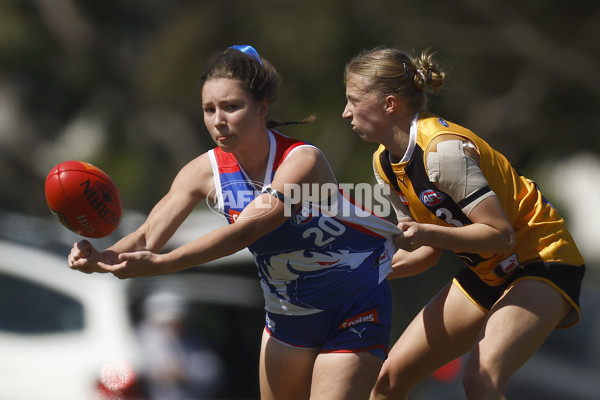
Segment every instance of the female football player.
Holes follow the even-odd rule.
[[[402,233],[396,241],[401,250],[452,249],[467,265],[419,313],[394,345],[384,365],[372,394],[373,399],[404,399],[415,385],[438,368],[469,351],[463,383],[468,399],[501,399],[509,378],[522,366],[556,327],[566,327],[578,321],[580,288],[585,269],[584,262],[562,218],[544,197],[534,182],[518,174],[505,157],[468,129],[424,111],[428,93],[437,92],[444,82],[445,75],[429,50],[414,58],[394,48],[378,48],[359,54],[345,66],[346,103],[342,116],[350,121],[353,129],[365,141],[381,144],[373,158],[375,176],[381,185],[388,186]],[[393,277],[416,274],[419,270],[395,268]]]
[[[233,46],[220,53],[210,61],[201,80],[204,121],[216,147],[193,160],[178,173],[168,193],[156,204],[143,226],[100,253],[88,241],[77,242],[68,258],[70,268],[86,272],[110,272],[120,278],[136,277],[170,273],[199,265],[248,247],[255,257],[265,299],[266,321],[260,356],[260,390],[262,399],[301,399],[316,398],[363,399],[368,397],[387,353],[391,320],[391,301],[387,279],[394,251],[393,236],[400,232],[396,226],[372,214],[366,215],[339,191],[335,178],[323,154],[310,144],[287,137],[274,130],[274,124],[267,119],[271,105],[275,100],[280,77],[272,65],[250,46]],[[228,220],[229,224],[167,253],[159,252],[191,211],[208,196]]]

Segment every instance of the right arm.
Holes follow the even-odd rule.
[[[392,279],[417,275],[425,271],[435,265],[438,261],[441,254],[441,249],[439,249],[427,246],[423,246],[413,251],[407,251],[400,249],[397,250],[394,255],[392,261],[392,272],[387,277],[387,279]]]
[[[398,248],[395,253],[392,260],[392,271],[387,278],[392,279],[417,275],[435,265],[438,260],[441,253],[440,249],[427,246],[423,246],[415,250],[409,251]],[[401,223],[409,221],[413,221],[407,206],[404,205],[399,196],[382,178],[379,174],[376,168],[374,168],[374,174],[377,181],[383,191],[384,196],[390,203],[395,211],[397,220]]]
[[[145,250],[157,253],[160,251],[191,212],[214,188],[212,169],[208,153],[204,153],[189,163],[180,170],[173,182],[169,191],[153,208],[145,221],[137,230],[126,236],[102,252],[97,251],[87,240],[80,241],[74,245],[68,258],[69,267],[86,273],[107,271],[99,267],[96,263],[113,264],[119,263],[118,256],[122,253]]]

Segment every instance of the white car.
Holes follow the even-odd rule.
[[[53,218],[44,219],[0,211],[0,400],[139,400],[145,398],[143,358],[135,331],[144,298],[158,288],[166,286],[178,290],[195,312],[192,322],[204,329],[226,364],[226,383],[217,394],[221,398],[249,398],[257,396],[258,352],[264,319],[263,301],[252,255],[246,250],[207,264],[200,269],[149,278],[120,280],[109,274],[85,274],[70,270],[65,263],[70,245],[81,238],[61,226]],[[192,214],[168,244],[171,249],[225,223],[223,217],[208,211]],[[143,222],[143,215],[128,212],[114,236],[92,241],[100,250]]]
[[[65,258],[52,253],[0,240],[0,343],[0,400],[76,400],[99,399],[111,389],[118,389],[119,377],[123,377],[122,384],[131,388],[135,383],[135,372],[139,365],[139,357],[128,312],[125,286],[129,283],[108,275],[75,273],[67,268]]]

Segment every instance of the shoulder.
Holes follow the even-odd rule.
[[[324,155],[321,150],[316,147],[312,145],[306,144],[301,145],[295,146],[285,153],[285,156],[281,158],[276,165],[279,166],[284,164],[292,164],[299,163],[308,165],[313,164],[328,163]]]
[[[280,163],[275,170],[275,174],[274,181],[289,183],[302,184],[307,183],[314,184],[335,183],[336,180],[332,170],[326,158],[319,149],[311,145],[296,146]]]
[[[421,113],[418,117],[417,123],[419,135],[421,139],[426,138],[430,140],[433,140],[439,136],[453,135],[466,138],[477,139],[477,135],[470,130],[460,125],[436,115],[429,113]]]
[[[180,191],[187,191],[205,195],[214,187],[213,178],[213,170],[209,152],[206,152],[187,163],[178,173],[171,188]]]
[[[272,130],[273,137],[275,138],[276,148],[276,152],[274,162],[275,167],[277,167],[293,153],[299,153],[308,154],[317,152],[321,152],[317,148],[310,143],[286,136],[276,131]],[[313,149],[307,151],[306,149]]]

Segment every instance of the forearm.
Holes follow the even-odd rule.
[[[283,213],[283,204],[274,205],[278,210],[269,212],[264,216],[259,215],[265,211],[249,206],[242,213],[236,222],[219,228],[166,254],[165,259],[167,263],[167,272],[179,271],[184,269],[203,264],[234,253],[247,247],[260,238],[278,227],[287,219]],[[268,195],[263,195],[263,205],[271,201],[276,202]]]
[[[397,250],[392,259],[392,267],[393,271],[389,274],[387,278],[390,279],[413,276],[423,272],[436,264],[441,253],[441,250],[425,246],[423,246],[413,251]]]
[[[232,254],[246,247],[252,243],[251,236],[240,230],[235,230],[233,225],[227,225],[173,250],[161,256],[165,262],[164,271],[161,273],[167,273],[179,271],[206,263]]]
[[[188,194],[173,194],[169,193],[155,206],[144,223],[135,231],[126,236],[107,249],[118,254],[130,252],[147,250],[158,254],[191,212],[199,200]]]
[[[460,252],[468,252],[482,254],[492,254],[509,252],[513,250],[515,243],[514,232],[511,230],[500,230],[487,225],[479,223],[473,224],[461,227],[454,227],[442,226],[431,224],[420,224],[420,230],[423,230],[423,245]]]

